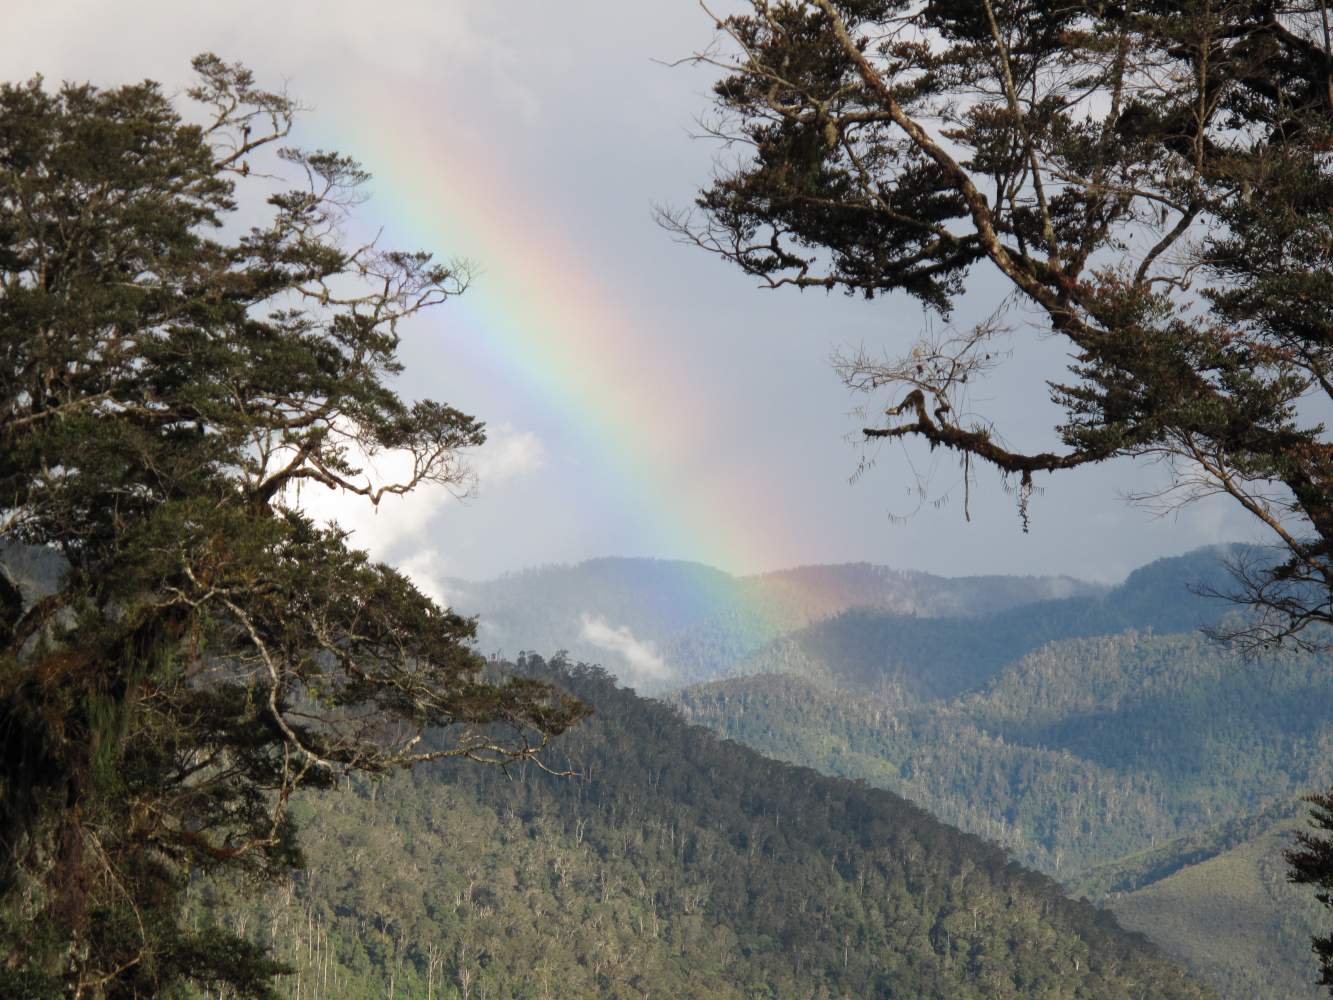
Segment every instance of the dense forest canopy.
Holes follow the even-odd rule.
[[[1088,895],[1180,959],[1228,1000],[1287,1000],[1316,997],[1309,941],[1326,926],[1322,909],[1307,888],[1289,885],[1283,854],[1306,824],[1300,796],[1333,780],[1333,669],[1327,656],[1289,651],[1249,659],[1199,634],[1196,627],[1228,609],[1226,603],[1192,595],[1187,584],[1225,575],[1225,548],[1145,566],[1107,594],[1028,604],[985,617],[929,619],[860,608],[790,632],[729,668],[737,676],[680,689],[667,696],[691,720],[772,757],[891,790],[928,809],[932,815],[1006,848],[1019,861],[1060,879],[1073,896]]]
[[[1015,865],[1001,849],[951,828],[896,795],[782,764],[684,723],[666,706],[617,687],[601,669],[531,658],[521,668],[568,689],[596,713],[543,752],[550,771],[575,770],[573,779],[518,765],[509,773],[442,762],[340,796],[312,795],[297,804],[320,839],[310,847],[311,867],[284,891],[259,900],[200,899],[196,915],[221,910],[230,926],[276,944],[298,969],[305,995],[500,998],[790,998],[938,1000],[1200,998],[1215,996],[1102,910],[1066,899],[1054,881]]]

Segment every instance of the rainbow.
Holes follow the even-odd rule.
[[[684,592],[663,596],[666,601],[696,609],[702,619],[723,613],[748,634],[765,639],[856,605],[875,603],[887,571],[866,566],[851,574],[820,566],[770,573],[793,531],[782,506],[759,494],[744,475],[726,475],[703,484],[688,476],[694,451],[712,446],[708,409],[696,405],[689,360],[658,350],[649,365],[632,347],[673,344],[672,330],[653,327],[651,310],[631,310],[593,269],[579,265],[578,234],[565,232],[556,214],[532,202],[487,144],[451,131],[447,144],[416,125],[337,136],[333,147],[354,152],[374,175],[371,217],[389,216],[396,236],[422,247],[462,253],[479,262],[482,279],[447,307],[451,343],[482,344],[486,358],[518,392],[535,394],[566,422],[596,485],[635,511],[642,537],[652,538],[673,558],[698,561],[739,576],[729,584],[703,574]]]
[[[653,310],[631,302],[579,254],[587,239],[553,206],[536,203],[485,136],[429,126],[430,114],[400,102],[413,88],[406,84],[395,94],[371,93],[351,115],[319,124],[345,130],[320,136],[321,144],[357,155],[374,177],[366,218],[386,220],[394,244],[462,255],[479,263],[480,279],[441,312],[450,340],[515,393],[529,395],[562,425],[549,431],[573,452],[556,460],[577,462],[609,508],[622,511],[635,538],[650,540],[659,556],[707,564],[734,576],[729,583],[699,573],[681,592],[662,594],[661,599],[760,642],[856,605],[887,606],[892,600],[892,571],[866,566],[849,575],[827,566],[774,572],[797,561],[801,531],[788,508],[741,468],[700,476],[701,456],[715,447],[717,414],[699,397],[697,368],[711,360],[681,356],[674,330],[656,325]],[[399,108],[386,119],[374,119],[365,108]]]
[[[663,551],[740,572],[769,567],[791,531],[773,505],[753,495],[743,475],[680,487],[692,464],[691,453],[708,446],[708,413],[693,403],[688,359],[664,353],[673,340],[670,330],[652,328],[652,315],[630,310],[595,272],[580,265],[575,234],[565,234],[551,212],[532,202],[487,145],[450,131],[447,141],[419,124],[360,130],[355,122],[343,134],[326,137],[333,147],[354,152],[373,174],[371,216],[388,217],[395,235],[444,254],[459,252],[480,264],[481,279],[449,307],[449,328],[484,345],[485,360],[512,381],[516,392],[536,394],[562,418],[596,484],[634,516],[641,537],[654,538]],[[646,342],[664,346],[650,361],[637,355],[630,345]]]

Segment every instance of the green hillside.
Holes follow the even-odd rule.
[[[1309,892],[1288,883],[1282,852],[1292,845],[1292,832],[1301,822],[1293,817],[1209,858],[1182,867],[1171,874],[1136,891],[1108,899],[1106,903],[1125,927],[1140,931],[1236,1000],[1320,1000],[1328,991],[1315,985],[1317,971],[1310,952],[1311,935],[1326,932],[1326,911],[1316,903]]]
[[[1086,869],[1067,881],[1071,894],[1101,902],[1120,898],[1160,881],[1190,866],[1200,864],[1278,830],[1287,831],[1300,827],[1310,807],[1301,800],[1280,801],[1257,813],[1237,818],[1207,829],[1184,835],[1153,848]]]
[[[1293,654],[1254,664],[1196,634],[1165,636],[1129,634],[1052,643],[1002,670],[983,691],[929,704],[873,698],[790,676],[753,676],[685,689],[673,697],[687,718],[775,757],[898,791],[945,820],[1009,847],[1020,860],[1060,877],[1253,812],[1277,798],[1289,799],[1333,780],[1333,722],[1325,707],[1333,702],[1333,664],[1322,658]]]
[[[686,717],[784,760],[893,789],[946,821],[1005,845],[1023,861],[1064,880],[1072,892],[1102,903],[1214,984],[1228,1000],[1314,996],[1310,936],[1326,922],[1309,891],[1286,885],[1281,852],[1305,811],[1294,798],[1333,781],[1333,665],[1327,658],[1292,653],[1253,663],[1197,634],[1158,635],[1129,632],[1050,643],[1000,670],[981,690],[927,703],[887,688],[883,696],[791,675],[758,675],[689,688],[674,697]]]
[[[296,970],[286,987],[292,997],[679,997],[976,998],[1184,998],[1210,995],[1100,910],[1064,899],[1055,882],[1012,864],[1001,850],[947,827],[891,793],[783,765],[682,722],[670,708],[617,688],[596,668],[549,668],[529,660],[525,667],[555,674],[598,714],[561,741],[546,762],[575,776],[555,777],[531,766],[503,770],[444,764],[299,803],[311,868],[286,890],[248,904],[201,897],[194,919],[216,914],[251,937],[272,942]]]

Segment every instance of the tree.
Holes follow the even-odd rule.
[[[1035,476],[1128,455],[1161,457],[1175,472],[1167,500],[1227,492],[1274,530],[1288,558],[1272,572],[1254,571],[1244,597],[1264,614],[1246,635],[1258,641],[1325,642],[1326,632],[1306,626],[1333,622],[1333,444],[1309,409],[1333,397],[1333,281],[1328,271],[1333,199],[1333,50],[1321,5],[1269,3],[1078,3],[821,0],[756,3],[753,13],[718,22],[726,43],[698,57],[726,68],[717,86],[714,133],[747,150],[701,194],[695,212],[662,214],[667,226],[775,287],[835,289],[872,296],[904,291],[947,320],[969,274],[990,268],[1012,292],[992,319],[972,329],[929,333],[895,361],[855,355],[841,364],[848,385],[867,392],[890,390],[885,423],[864,429],[869,439],[919,438],[1017,478],[1023,519]],[[1053,334],[1068,342],[1073,362],[1050,396],[1064,411],[1061,451],[1024,451],[1007,443],[1001,429],[970,408],[969,390],[1008,355],[1006,314],[1016,315],[1026,335]]]
[[[1289,878],[1293,883],[1314,885],[1317,889],[1316,898],[1326,906],[1333,907],[1333,836],[1333,791],[1320,795],[1311,795],[1307,800],[1313,805],[1311,825],[1318,833],[1298,832],[1297,837],[1298,847],[1286,853],[1290,865]],[[1321,985],[1327,985],[1333,992],[1333,935],[1314,939],[1313,948],[1321,963]]]
[[[263,885],[301,862],[288,804],[293,792],[452,755],[499,762],[528,757],[585,713],[582,705],[538,681],[493,675],[470,645],[475,623],[433,603],[400,574],[351,547],[346,532],[313,523],[295,506],[296,487],[342,489],[372,502],[430,483],[465,486],[464,452],[485,439],[482,423],[440,402],[404,402],[393,389],[399,323],[465,290],[468,266],[435,262],[430,254],[347,244],[342,229],[368,175],[345,155],[280,147],[299,109],[287,95],[260,90],[247,70],[207,54],[196,59],[195,120],[186,116],[151,82],[105,90],[68,84],[51,93],[40,80],[0,87],[0,535],[7,567],[0,575],[0,992],[7,996],[157,996],[186,981],[266,997],[276,967],[258,947],[218,929],[180,926],[180,898],[190,878],[238,876]],[[363,457],[391,451],[410,456],[411,473],[401,482],[378,481]],[[59,557],[45,578],[14,569],[31,554]]]
[[[838,289],[871,297],[905,291],[947,322],[894,360],[852,355],[840,364],[848,386],[869,393],[888,392],[884,422],[864,428],[867,440],[917,439],[960,455],[966,480],[978,462],[1015,479],[1024,527],[1036,476],[1125,456],[1159,458],[1171,472],[1169,488],[1144,500],[1172,506],[1216,493],[1230,495],[1273,532],[1281,556],[1263,564],[1237,566],[1237,599],[1253,613],[1229,637],[1251,646],[1282,642],[1327,650],[1333,616],[1333,442],[1319,417],[1333,398],[1333,29],[1325,2],[1038,2],[1034,0],[752,0],[751,12],[717,20],[718,44],[695,58],[722,68],[710,130],[742,153],[701,193],[694,212],[662,213],[665,225],[774,287]],[[1061,337],[1073,360],[1049,394],[1062,413],[1059,450],[1024,450],[971,405],[971,389],[1007,355],[1011,336]],[[986,268],[1010,293],[990,320],[964,331],[946,325],[967,278]]]

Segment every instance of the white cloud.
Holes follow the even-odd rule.
[[[434,549],[421,548],[409,556],[393,561],[397,569],[411,579],[418,589],[442,607],[453,607],[457,594],[443,582],[448,577],[446,560]]]
[[[334,522],[352,533],[352,543],[367,550],[376,558],[386,559],[423,533],[433,514],[452,497],[446,488],[433,484],[424,484],[406,495],[386,494],[376,507],[365,496],[303,482],[293,491],[287,500],[319,523]],[[363,470],[363,474],[354,479],[373,486],[410,480],[412,464],[411,454],[403,452],[382,452],[371,458],[364,455],[349,454],[349,460]]]
[[[350,544],[368,551],[373,558],[393,564],[412,579],[422,591],[445,605],[452,596],[442,581],[449,575],[446,559],[434,545],[432,522],[459,498],[447,487],[427,483],[406,494],[385,494],[377,507],[360,495],[306,483],[288,493],[287,501],[321,524],[334,522],[351,533]],[[542,467],[545,452],[540,437],[529,431],[519,431],[504,423],[488,429],[487,443],[467,454],[467,462],[480,489],[495,487],[520,478]],[[363,477],[376,485],[409,480],[413,461],[408,452],[382,452],[369,459],[365,454],[348,456],[351,461],[365,470]]]
[[[483,4],[441,3],[437,0],[396,0],[392,8],[368,17],[365,6],[355,0],[323,0],[319,4],[295,2],[277,5],[260,0],[233,0],[219,17],[227,23],[265,23],[267,33],[279,39],[303,38],[301,53],[306,59],[300,74],[324,76],[331,66],[357,65],[361,76],[430,85],[441,91],[470,83],[469,90],[505,105],[506,114],[515,111],[529,121],[541,110],[540,92],[523,80],[526,57],[507,38],[507,13],[488,10]],[[484,88],[476,84],[483,77],[486,82]]]
[[[532,431],[518,431],[508,423],[487,427],[487,442],[478,450],[470,463],[482,488],[498,484],[527,475],[541,468],[545,462],[545,453],[541,439]]]
[[[636,639],[628,626],[614,626],[600,616],[585,613],[581,618],[581,639],[600,649],[615,653],[622,657],[628,666],[632,679],[658,681],[669,679],[673,673],[658,652],[655,643]]]

